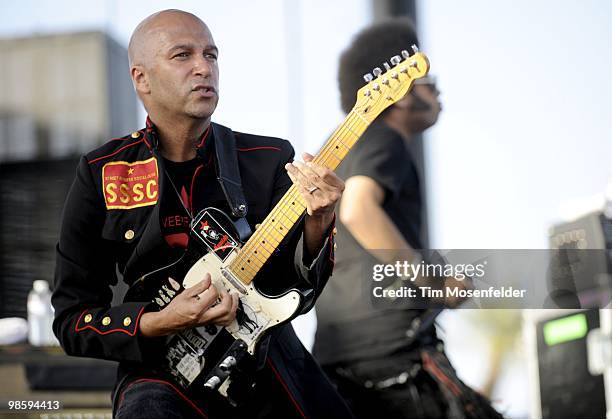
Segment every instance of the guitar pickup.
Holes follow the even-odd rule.
[[[247,289],[246,289],[240,281],[235,278],[231,272],[227,269],[221,269],[221,272],[224,278],[234,286],[240,293],[244,295],[248,295]]]

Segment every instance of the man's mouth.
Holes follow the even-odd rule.
[[[214,87],[207,85],[197,85],[192,88],[193,93],[194,92],[195,92],[204,97],[212,97],[216,95],[216,90]]]

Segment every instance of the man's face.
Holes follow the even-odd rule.
[[[178,14],[170,14],[162,17],[149,34],[150,61],[145,65],[150,91],[147,99],[152,108],[169,116],[186,116],[194,118],[209,118],[216,108],[219,96],[219,73],[217,60],[218,50],[208,28],[200,21],[188,15]]]
[[[434,125],[437,121],[441,108],[441,104],[439,100],[439,92],[436,87],[435,83],[433,80],[425,84],[416,84],[407,97],[407,111],[409,114],[407,118],[407,122],[409,130],[414,133],[419,133]]]

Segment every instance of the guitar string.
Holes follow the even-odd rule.
[[[293,184],[268,216],[275,215],[275,218],[270,218],[271,223],[262,230],[257,230],[254,234],[264,235],[265,232],[268,237],[273,237],[276,242],[277,238],[269,235],[273,231],[281,236],[280,240],[277,245],[270,241],[273,248],[268,257],[253,256],[251,240],[248,241],[229,267],[240,267],[242,273],[245,271],[245,264],[251,272],[251,275],[254,277],[283,240],[288,232],[293,226],[291,226],[288,230],[284,224],[285,229],[281,228],[282,232],[278,230],[272,221],[279,216],[288,219],[290,223],[294,224],[304,212],[305,206],[300,202],[300,206],[304,207],[296,220],[292,220],[288,212],[287,208],[296,213],[297,213],[293,208],[287,205],[288,198],[293,198],[292,206],[296,200],[297,189]],[[355,144],[361,135],[354,132],[351,128],[365,123],[364,131],[370,123],[370,122],[356,111],[357,105],[351,111],[345,120],[341,125],[325,144],[313,161],[317,162],[321,162],[327,167],[337,167]],[[338,143],[345,147],[344,155],[340,159],[333,150],[338,149]],[[347,130],[356,138],[349,140],[352,144],[349,146],[341,140],[346,137]],[[256,269],[250,262],[249,252],[253,258],[262,264]],[[383,97],[382,92],[377,98],[371,107],[378,105]],[[329,164],[329,159],[331,155],[338,163]],[[267,216],[261,224],[267,224]],[[265,238],[261,243],[265,245]],[[358,121],[353,117],[357,117]]]
[[[339,164],[359,138],[360,134],[355,133],[351,128],[362,123],[366,124],[365,129],[369,125],[368,121],[356,112],[354,108],[344,122],[328,140],[315,159],[323,162],[323,164],[328,163],[330,156],[334,156],[334,158]],[[249,244],[251,241],[249,240],[238,256],[236,260],[232,262],[232,267],[239,267],[241,272],[245,272],[245,261],[247,261],[246,266],[250,268],[251,274],[257,274],[261,266],[256,269],[250,264],[250,259],[247,255],[252,253]],[[288,215],[286,208],[288,199],[285,198],[293,198],[292,206],[295,201],[297,189],[293,190],[290,188],[286,194],[281,199],[270,215],[281,216],[288,218],[292,223],[296,223]],[[260,234],[267,233],[269,237],[273,230],[281,236],[278,246],[272,243],[274,249],[279,246],[287,232],[280,232],[274,225],[274,218],[270,218],[270,226],[263,230]],[[333,150],[338,148],[337,143],[342,144],[346,149],[342,158],[338,158]],[[346,137],[346,131],[350,132],[356,138],[349,140],[352,144],[349,146],[342,141],[342,137]],[[255,257],[263,266],[268,258],[263,258]],[[380,94],[374,104],[379,104],[382,94]],[[360,121],[355,120],[355,116],[359,117]],[[262,224],[268,224],[265,219]],[[265,240],[262,240],[262,244],[265,244]],[[302,214],[303,212],[305,208],[302,208]]]
[[[324,164],[328,162],[330,154],[334,156],[335,160],[343,160],[337,157],[333,151],[336,147],[335,144],[340,142],[346,149],[345,156],[352,147],[345,144],[342,140],[343,136],[342,131],[348,131],[355,137],[353,145],[360,136],[350,128],[356,123],[354,116],[357,115],[352,109],[345,121],[339,128],[335,134],[326,143],[319,153],[318,160],[322,160]],[[255,234],[261,231],[260,236],[265,233],[269,236],[273,230],[282,236],[277,246],[271,243],[275,249],[281,243],[287,233],[279,231],[274,225],[274,219],[279,216],[288,218],[294,225],[296,220],[292,220],[284,207],[288,207],[288,202],[282,202],[291,200],[285,198],[292,198],[293,202],[290,204],[293,206],[296,199],[297,188],[292,185],[287,192],[279,202],[279,203],[269,215],[274,215],[275,217],[270,219],[269,225],[263,230],[258,229]],[[231,265],[243,265],[234,267],[239,267],[241,272],[245,272],[244,265],[248,266],[251,273],[256,275],[261,266],[254,270],[250,262],[244,263],[251,259],[247,256],[252,253],[249,244],[251,241],[250,239],[241,251]],[[263,267],[268,258],[263,259],[258,256],[252,257],[258,260]],[[300,201],[300,206],[302,206],[302,210],[298,218],[303,214],[305,207]],[[261,224],[268,224],[265,219]],[[364,122],[362,117],[359,125]],[[264,239],[261,244],[266,244]],[[295,212],[293,208],[290,209]]]
[[[287,228],[286,224],[282,222],[283,218],[288,219],[291,224],[295,224],[295,221],[302,215],[305,208],[304,205],[296,199],[297,188],[293,185],[281,199],[275,209],[270,215],[271,216],[269,226],[260,234],[267,233],[269,238],[271,232],[273,231],[281,236],[279,243],[283,240],[286,231],[290,230],[293,226],[289,227],[289,229],[285,231],[281,231],[273,224],[281,223],[285,228]],[[239,254],[240,258],[235,262],[244,264],[244,261],[247,260],[247,266],[250,266],[249,259],[246,255],[249,255],[249,246],[246,245]],[[301,212],[299,213],[293,208],[297,200],[301,208]],[[262,265],[266,262],[267,258],[255,257]],[[293,220],[288,211],[293,211],[294,214],[297,215],[296,220]],[[260,267],[257,270],[250,269],[255,275]],[[267,225],[266,220],[264,220],[262,224]],[[240,266],[241,271],[244,271],[244,267]],[[290,206],[287,201],[293,201]],[[279,219],[278,223],[276,221],[277,217]],[[270,243],[275,247],[279,245],[274,246],[274,243]],[[263,239],[261,243],[265,243]],[[272,237],[276,240],[278,238]]]
[[[358,139],[361,136],[350,128],[368,121],[357,113],[356,113],[354,108],[344,122],[337,131],[324,146],[319,153],[316,159],[322,161],[324,164],[329,162],[329,157],[333,156],[336,161],[339,161],[338,165],[350,150],[354,144]],[[250,251],[249,246],[246,245],[239,254],[236,261],[236,265],[243,265],[235,267],[239,267],[241,272],[245,272],[245,261],[247,261],[246,266],[248,267],[252,274],[256,275],[259,270],[267,260],[267,258],[253,257],[256,259],[262,264],[255,269],[250,263],[249,252]],[[285,208],[289,207],[288,203],[282,201],[290,201],[284,198],[293,198],[294,202],[290,203],[293,205],[296,199],[297,187],[294,191],[290,188],[283,198],[282,197],[277,206],[270,215],[274,214],[276,218],[281,217],[286,217],[294,224],[296,220],[291,220],[290,216]],[[273,230],[281,236],[279,243],[280,244],[287,233],[279,231],[274,225],[274,218],[270,218],[270,225],[267,229],[268,237]],[[338,148],[337,143],[342,144],[346,149],[342,158],[340,158],[335,154],[333,150]],[[346,134],[346,131],[350,132],[354,137],[351,141],[352,144],[349,146],[342,141],[342,137],[346,137],[342,131]],[[355,116],[360,117],[361,121],[355,120]],[[305,209],[302,204],[302,214]],[[263,240],[261,244],[265,244],[265,240]],[[266,220],[264,220],[263,224],[266,224]],[[278,245],[274,246],[272,242],[273,247],[277,247]],[[329,164],[326,166],[334,166]]]

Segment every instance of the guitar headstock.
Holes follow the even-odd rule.
[[[412,45],[412,56],[405,50],[401,52],[401,56],[397,55],[390,58],[391,66],[387,62],[383,63],[384,71],[377,67],[363,77],[367,84],[358,90],[356,103],[352,111],[371,122],[388,107],[402,98],[409,92],[415,80],[426,76],[429,70],[429,62],[427,56],[420,52],[416,46]]]

